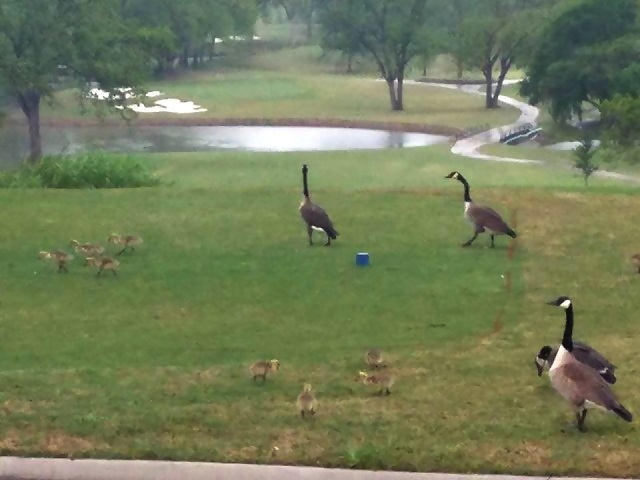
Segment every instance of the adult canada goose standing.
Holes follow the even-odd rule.
[[[475,241],[479,234],[488,231],[490,234],[492,249],[494,246],[494,237],[497,235],[507,235],[512,238],[517,238],[516,232],[512,230],[497,212],[489,207],[479,205],[473,202],[470,196],[470,186],[466,179],[457,171],[453,171],[444,178],[455,179],[462,183],[464,187],[464,216],[474,227],[474,233],[473,237],[461,246],[468,247]]]
[[[577,360],[574,354],[573,334],[574,318],[572,300],[566,296],[560,296],[555,300],[548,302],[549,305],[558,306],[565,310],[565,327],[562,341],[555,359],[549,371],[551,383],[555,390],[567,400],[575,412],[578,429],[583,433],[585,419],[589,408],[598,408],[614,413],[627,422],[632,422],[632,415],[619,401],[608,383],[593,369]]]
[[[616,366],[608,360],[594,348],[584,343],[577,341],[573,341],[573,356],[582,363],[596,370],[605,381],[610,384],[615,384],[617,380],[615,373]],[[558,352],[558,348],[553,348],[545,344],[540,350],[535,359],[535,364],[538,372],[538,376],[541,376],[545,367],[549,367],[553,364]]]
[[[327,241],[324,246],[330,246],[332,238],[334,241],[339,234],[335,229],[331,220],[325,210],[311,201],[309,195],[307,176],[308,168],[306,164],[302,167],[303,179],[303,193],[304,197],[299,207],[300,213],[307,226],[309,245],[313,245],[312,238],[313,229],[325,232],[327,236]]]

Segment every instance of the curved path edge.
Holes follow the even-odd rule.
[[[547,165],[548,163],[542,160],[512,158],[483,154],[477,150],[483,146],[499,142],[502,135],[527,123],[534,124],[539,114],[539,109],[526,103],[500,94],[499,101],[517,108],[521,113],[516,122],[488,130],[457,141],[451,148],[452,153],[469,158],[483,160],[529,164]],[[484,95],[483,85],[469,84],[459,84],[437,83],[422,81],[404,81],[407,83],[460,90],[470,94]],[[610,178],[629,182],[640,183],[639,177],[603,170],[598,170],[592,175],[600,177]],[[505,80],[504,85],[517,84],[523,79],[515,79],[513,80]]]
[[[131,460],[103,460],[83,459],[79,460],[8,457],[0,457],[0,480],[237,480],[425,480],[548,480],[552,479],[580,480],[576,477],[534,477],[499,475],[452,474],[372,471],[269,465],[224,464],[218,463]],[[599,478],[598,480],[615,480]],[[582,478],[581,480],[597,480]]]

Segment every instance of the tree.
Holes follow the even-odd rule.
[[[640,98],[636,96],[617,94],[611,100],[607,100],[602,103],[601,117],[606,136],[607,142],[626,149],[637,147],[640,143]]]
[[[582,172],[584,180],[585,186],[587,186],[589,177],[600,168],[592,161],[595,154],[595,145],[592,139],[588,135],[586,137],[582,139],[579,145],[574,152],[574,167]]]
[[[109,92],[112,105],[125,103],[125,93],[117,89],[123,86],[136,87],[140,84],[147,69],[147,58],[141,47],[137,32],[129,30],[119,15],[119,5],[117,0],[4,0],[0,5],[0,82],[17,101],[28,122],[30,146],[30,161],[35,162],[41,157],[42,149],[40,130],[40,105],[42,99],[52,99],[61,66],[69,76],[83,82],[96,81]]]
[[[558,14],[540,34],[530,57],[526,62],[526,78],[521,87],[521,93],[528,98],[530,104],[535,105],[541,102],[549,102],[551,114],[556,121],[567,121],[574,114],[581,115],[583,101],[599,109],[602,101],[612,98],[617,89],[628,90],[637,89],[640,78],[640,70],[637,65],[639,51],[636,30],[638,11],[638,0],[583,0],[578,2],[571,2]]]
[[[403,83],[407,64],[420,53],[421,41],[427,13],[427,0],[327,0],[321,9],[320,21],[324,38],[334,35],[338,35],[359,46],[373,58],[388,87],[391,109],[395,111],[404,110],[403,93]]]
[[[497,108],[499,98],[506,75],[514,64],[517,57],[527,46],[536,28],[544,20],[542,3],[525,0],[484,0],[477,8],[481,9],[474,15],[467,15],[461,22],[462,33],[458,33],[457,46],[457,54],[460,67],[467,66],[480,70],[485,80],[485,108]],[[493,77],[497,69],[497,78]]]

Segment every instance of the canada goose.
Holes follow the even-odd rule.
[[[619,401],[608,383],[593,369],[577,360],[574,354],[573,334],[574,320],[572,300],[566,296],[561,296],[547,304],[557,306],[565,309],[565,327],[562,341],[555,359],[549,371],[551,383],[555,390],[567,400],[575,412],[578,429],[583,433],[585,419],[589,408],[598,408],[612,412],[628,422],[632,422],[632,414]]]
[[[132,251],[134,251],[136,246],[138,246],[143,243],[142,238],[136,235],[120,235],[116,233],[112,233],[108,238],[107,241],[114,244],[124,246],[122,250],[116,253],[116,255],[121,255],[128,248]]]
[[[370,368],[376,368],[374,369],[385,367],[384,356],[381,350],[376,348],[372,348],[366,352],[365,356],[365,360],[367,364]]]
[[[271,371],[278,371],[280,367],[280,362],[276,359],[268,361],[259,361],[250,366],[250,370],[254,383],[257,377],[261,377],[263,382],[265,382],[267,374]]]
[[[305,418],[305,414],[308,413],[313,416],[315,415],[317,402],[315,397],[312,392],[312,386],[306,382],[303,387],[303,391],[298,395],[296,403],[297,407],[300,412],[302,418]]]
[[[470,186],[466,179],[457,171],[453,171],[444,178],[455,179],[462,183],[464,187],[464,216],[474,227],[474,233],[473,237],[461,246],[468,247],[475,241],[479,234],[489,230],[491,241],[491,247],[494,248],[494,237],[498,235],[507,235],[512,238],[517,238],[516,232],[512,230],[497,212],[489,207],[479,205],[473,202],[470,196]]]
[[[356,382],[362,383],[365,385],[379,385],[379,390],[376,395],[382,395],[383,391],[387,396],[391,394],[390,388],[393,386],[395,379],[392,374],[387,372],[381,373],[369,374],[365,372],[361,371],[356,376],[354,380]]]
[[[118,273],[116,271],[119,266],[119,261],[108,257],[99,258],[93,257],[86,257],[86,264],[91,266],[98,267],[98,271],[96,276],[100,276],[100,274],[105,270],[111,270],[115,277]]]
[[[596,370],[607,383],[615,384],[617,380],[615,373],[616,366],[610,362],[594,348],[588,345],[578,341],[574,341],[573,344],[574,349],[573,354],[576,359],[582,363]],[[540,350],[535,360],[535,364],[538,372],[538,376],[541,376],[545,367],[549,367],[553,364],[559,348],[553,348],[545,344]]]
[[[63,271],[68,273],[67,265],[74,257],[66,252],[58,250],[55,250],[50,252],[46,251],[40,251],[38,256],[42,259],[49,259],[55,261],[58,265],[58,273],[61,273]]]
[[[82,244],[76,240],[70,240],[70,246],[74,247],[75,251],[79,254],[86,256],[96,256],[101,255],[105,252],[105,248],[97,244],[85,243]]]
[[[339,234],[335,229],[331,220],[325,210],[311,201],[309,195],[307,178],[308,168],[306,164],[302,167],[303,179],[303,192],[304,198],[300,204],[299,209],[301,215],[307,226],[309,245],[313,245],[312,236],[313,230],[323,231],[327,236],[327,241],[324,246],[330,246],[332,238],[334,241]]]

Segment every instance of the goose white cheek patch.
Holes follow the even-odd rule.
[[[567,299],[568,300],[563,301],[560,305],[562,308],[567,309],[570,307],[571,303],[571,301]]]

